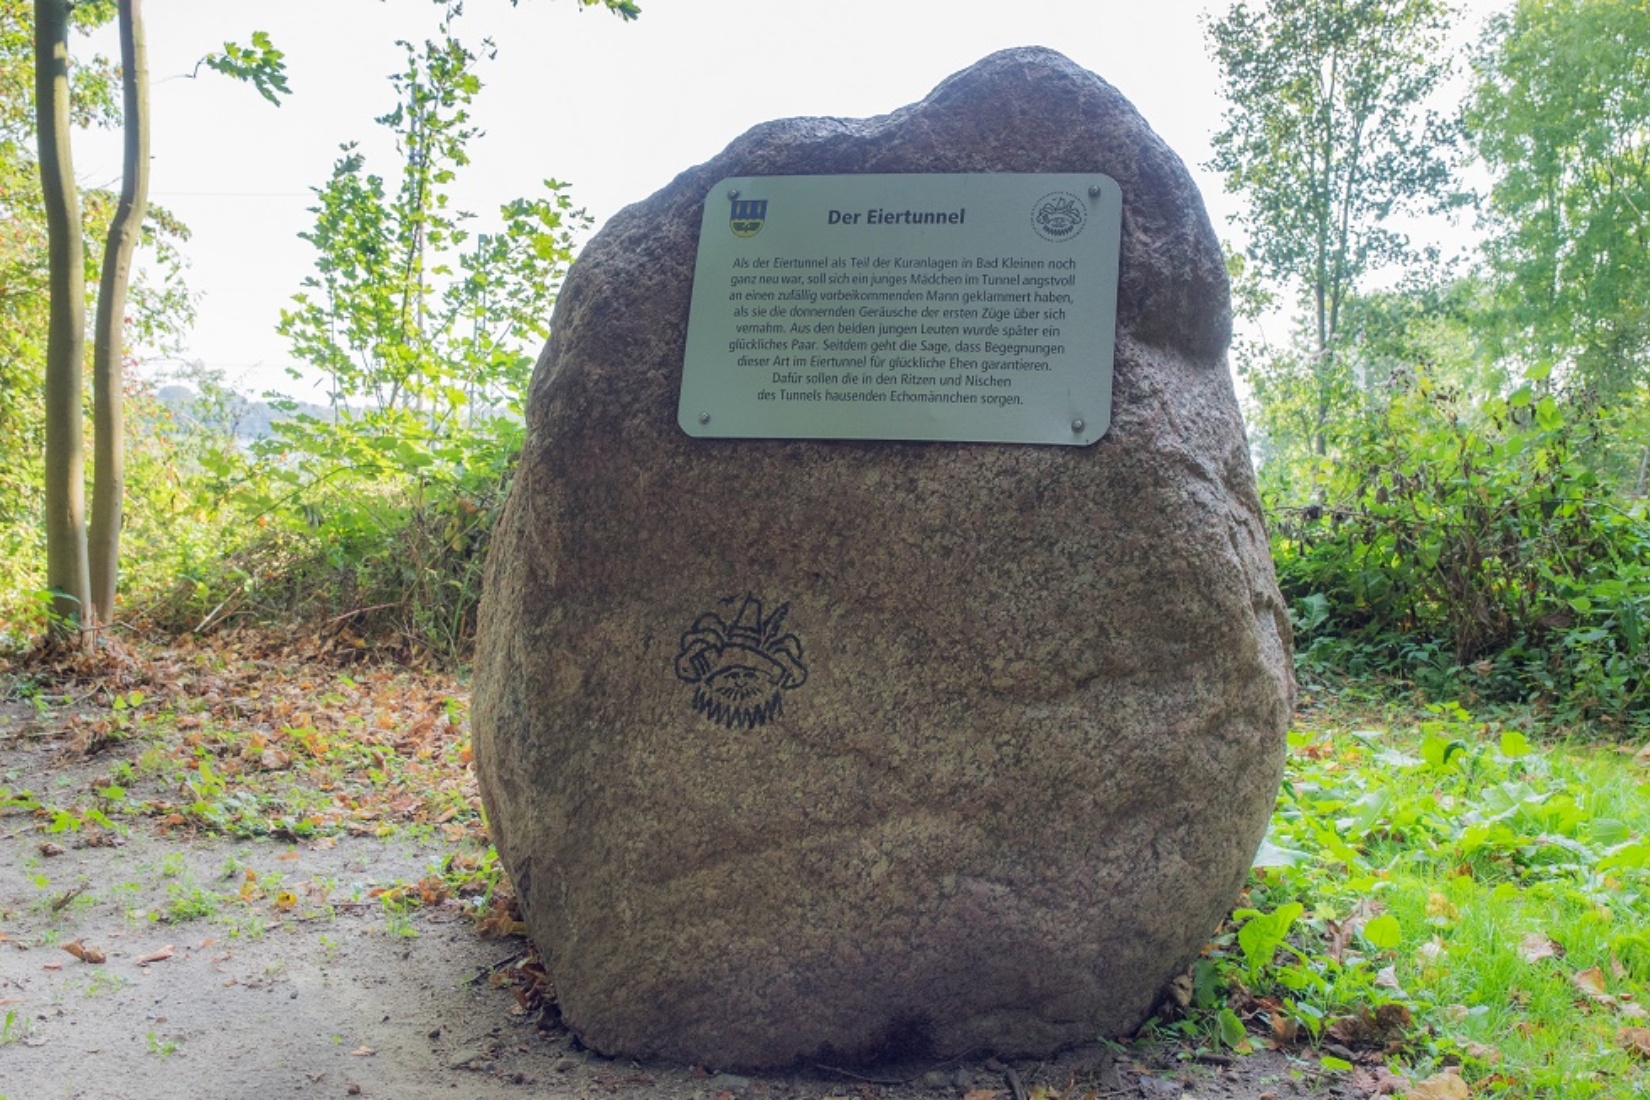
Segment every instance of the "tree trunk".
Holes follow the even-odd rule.
[[[92,608],[100,625],[113,622],[117,582],[124,485],[123,362],[123,322],[132,258],[146,211],[149,167],[148,77],[141,0],[119,0],[119,22],[122,68],[124,151],[122,193],[107,236],[97,310],[93,366],[95,447],[93,503],[89,546]]]
[[[48,227],[50,317],[45,378],[46,428],[45,483],[46,495],[47,577],[59,634],[87,625],[90,597],[84,502],[84,467],[82,413],[84,330],[84,268],[80,214],[70,151],[68,63],[69,0],[35,0],[35,61],[38,155]]]

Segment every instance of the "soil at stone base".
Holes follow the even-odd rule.
[[[1094,1045],[1044,1061],[978,1061],[754,1074],[607,1058],[586,1051],[548,1012],[526,1011],[506,983],[491,980],[530,951],[523,939],[482,939],[468,918],[448,907],[395,915],[370,896],[373,887],[416,881],[447,854],[440,844],[352,837],[301,844],[152,835],[138,823],[114,844],[88,845],[73,832],[49,837],[28,815],[0,816],[0,1100],[257,1100],[296,1097],[664,1097],[700,1100],[1015,1098],[1044,1090],[1043,1095],[1218,1100],[1364,1096],[1349,1080],[1320,1072],[1311,1056],[1265,1050],[1224,1065],[1198,1062],[1166,1044]],[[20,734],[27,709],[0,704],[0,785],[15,790],[72,792],[92,781],[96,766],[58,762],[56,744]],[[213,906],[250,873],[282,902]],[[307,905],[303,887],[327,883],[328,905]],[[87,962],[63,949],[72,942],[103,953],[105,962]]]

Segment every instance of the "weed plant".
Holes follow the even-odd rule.
[[[1332,713],[1309,720],[1290,736],[1290,760],[1280,801],[1243,905],[1194,972],[1192,1016],[1177,1027],[1228,1046],[1312,1044],[1327,1053],[1324,1064],[1349,1072],[1356,1060],[1391,1059],[1417,1077],[1458,1065],[1478,1095],[1567,1098],[1650,1096],[1642,1045],[1650,971],[1650,797],[1642,760],[1620,751],[1577,745],[1540,746],[1519,729],[1476,720],[1458,704],[1433,705],[1418,721],[1363,726]]]

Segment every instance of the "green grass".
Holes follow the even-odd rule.
[[[30,1034],[31,1026],[28,1017],[14,1009],[7,1009],[0,1021],[0,1048],[23,1040]]]
[[[1452,703],[1419,715],[1361,724],[1332,713],[1306,719],[1292,734],[1284,788],[1246,898],[1196,973],[1194,1010],[1175,1027],[1201,1041],[1243,1048],[1263,1042],[1343,1047],[1419,1079],[1456,1065],[1479,1096],[1572,1098],[1650,1096],[1650,1071],[1622,1030],[1645,1025],[1650,991],[1650,793],[1644,764],[1613,746],[1543,745],[1536,732],[1479,721]],[[1324,1064],[1350,1070],[1344,1058],[1328,1057]]]

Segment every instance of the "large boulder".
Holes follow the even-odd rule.
[[[526,449],[492,548],[480,627],[473,714],[477,766],[492,831],[571,1028],[596,1051],[734,1067],[968,1053],[1034,1054],[1138,1027],[1170,978],[1193,959],[1239,891],[1274,804],[1292,695],[1288,635],[1226,358],[1231,311],[1221,251],[1187,170],[1115,88],[1050,50],[999,52],[943,83],[921,103],[873,120],[793,119],[762,125],[606,225],[572,268],[530,390]],[[701,205],[715,180],[749,175],[1099,171],[1121,184],[1124,214],[1111,430],[1091,447],[689,438],[676,421]]]

